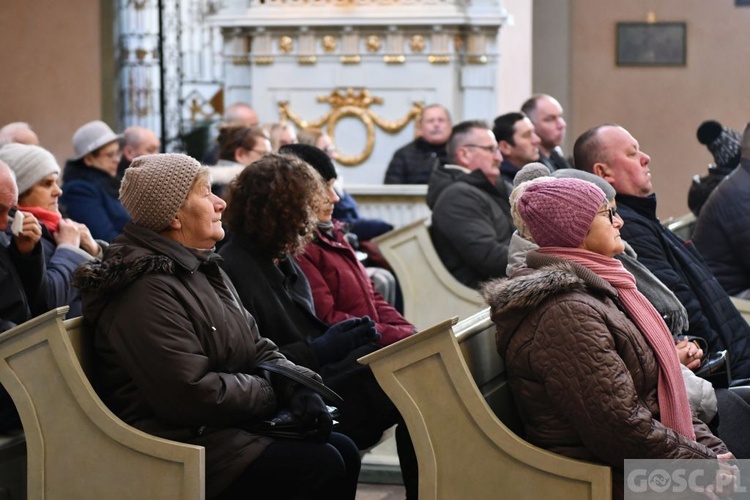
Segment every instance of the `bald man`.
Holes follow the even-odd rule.
[[[0,128],[0,147],[10,143],[19,143],[29,145],[39,145],[39,139],[28,123],[20,122],[12,122]]]
[[[731,374],[734,379],[750,378],[750,328],[731,301],[691,242],[684,240],[664,227],[656,216],[657,200],[652,183],[651,157],[640,149],[640,144],[627,130],[616,124],[603,124],[584,132],[576,141],[574,147],[574,161],[576,168],[595,174],[607,181],[616,191],[617,212],[625,223],[620,229],[620,236],[630,244],[637,254],[637,259],[674,293],[688,312],[690,328],[684,333],[705,339],[711,352],[728,349],[731,362]]]
[[[136,157],[148,154],[154,154],[159,152],[160,148],[160,141],[154,132],[146,128],[138,126],[132,126],[125,129],[121,143],[122,156],[118,168],[118,178],[122,179],[124,175],[125,170]]]
[[[563,117],[563,108],[555,98],[546,94],[535,94],[522,105],[521,111],[528,116],[535,128],[535,132],[540,139],[540,162],[544,163],[551,171],[571,167],[570,163],[564,157],[561,145],[564,140],[567,125]]]

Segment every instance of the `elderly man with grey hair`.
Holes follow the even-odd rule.
[[[39,141],[38,137],[27,122],[12,122],[0,128],[0,147],[12,143],[19,143],[29,145],[38,145]]]
[[[160,141],[154,132],[149,129],[138,126],[131,126],[124,130],[120,144],[122,155],[118,166],[117,177],[121,180],[124,175],[125,169],[129,167],[132,161],[139,156],[158,153],[160,148]]]
[[[503,158],[494,135],[486,122],[479,121],[465,121],[454,126],[446,149],[452,164],[441,167],[446,176],[433,174],[428,189],[428,198],[435,201],[433,205],[431,235],[434,246],[443,263],[455,278],[469,287],[477,288],[480,283],[494,277],[504,276],[507,263],[508,244],[515,228],[511,219],[508,187],[502,182],[497,182],[500,175],[499,165]]]

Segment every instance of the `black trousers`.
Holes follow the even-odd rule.
[[[355,499],[360,466],[360,457],[356,446],[348,437],[334,432],[326,443],[290,440],[275,440],[217,499],[222,500],[350,500]]]

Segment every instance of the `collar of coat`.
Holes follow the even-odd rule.
[[[493,315],[503,315],[513,311],[531,311],[552,296],[573,291],[587,291],[596,295],[616,297],[618,293],[610,284],[588,268],[554,256],[542,254],[531,250],[526,257],[527,268],[520,269],[509,278],[500,278],[487,282],[482,289],[482,295],[491,307]]]
[[[150,274],[166,274],[173,275],[183,272],[190,274],[196,272],[202,265],[211,264],[216,265],[221,258],[215,253],[194,251],[173,240],[164,237],[153,231],[128,222],[123,232],[107,249],[102,261],[91,261],[80,266],[74,274],[73,286],[85,292],[94,292],[102,294],[110,293],[124,288],[142,276]]]

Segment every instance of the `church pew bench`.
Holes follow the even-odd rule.
[[[454,315],[465,318],[482,309],[485,305],[478,292],[464,285],[454,278],[442,263],[432,243],[429,233],[427,219],[422,219],[384,234],[373,240],[378,246],[381,252],[392,268],[400,284],[404,302],[404,316],[419,329],[424,329],[440,321],[446,317]]]
[[[362,358],[360,362],[369,365],[380,384],[399,409],[407,424],[417,453],[420,474],[419,487],[421,499],[446,499],[465,498],[478,499],[511,498],[546,499],[610,499],[612,495],[610,467],[570,459],[539,448],[525,441],[514,431],[520,428],[503,363],[494,348],[494,326],[486,309],[457,324],[457,318],[446,320],[401,341]]]
[[[83,327],[81,317],[64,321],[67,306],[48,312],[0,335],[0,381],[10,394],[20,414],[26,440],[27,454],[27,493],[30,500],[79,500],[85,498],[115,500],[124,499],[170,499],[201,500],[205,499],[204,448],[157,438],[127,425],[118,418],[102,403],[89,382],[93,363],[93,340]]]

